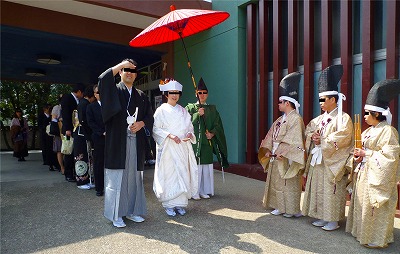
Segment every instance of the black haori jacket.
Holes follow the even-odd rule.
[[[127,129],[128,125],[126,120],[128,115],[127,110],[130,95],[123,81],[115,85],[113,73],[111,68],[110,68],[100,75],[98,81],[102,107],[102,115],[106,130],[105,153],[105,168],[110,169],[125,169]],[[137,121],[144,121],[146,128],[152,133],[154,118],[150,103],[147,96],[141,91],[133,87],[128,110],[130,115],[134,114],[137,106],[138,112]],[[144,168],[146,135],[143,127],[136,135],[137,141],[137,170],[141,172]]]

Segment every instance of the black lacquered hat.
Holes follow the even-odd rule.
[[[377,82],[370,90],[367,97],[364,109],[376,112],[379,112],[387,118],[387,122],[391,125],[391,119],[392,117],[389,106],[390,101],[392,100],[400,94],[400,79],[388,79],[381,81]]]
[[[298,95],[299,85],[301,77],[301,73],[297,72],[293,72],[285,76],[281,81],[279,87],[279,96],[285,96],[293,98],[294,100],[298,101]]]
[[[299,110],[297,109],[301,106],[298,102],[299,92],[299,85],[301,77],[301,73],[297,72],[293,72],[285,76],[281,81],[279,85],[279,100],[284,100],[292,102],[296,107],[297,113]]]
[[[318,83],[318,90],[320,94],[319,96],[328,95],[335,95],[339,91],[338,86],[338,84],[343,74],[343,66],[341,65],[331,65],[323,70],[320,75]]]
[[[339,89],[338,84],[343,74],[343,65],[331,65],[323,70],[320,75],[319,79],[318,84],[319,97],[324,96],[328,96],[337,95],[338,97],[337,103],[338,111],[338,118],[340,119],[337,123],[337,127],[339,130],[342,126],[342,119],[343,111],[342,113],[343,104],[343,100],[346,100],[345,94],[339,93]]]
[[[203,79],[201,77],[200,79],[197,86],[197,90],[206,90],[208,91],[207,87]]]

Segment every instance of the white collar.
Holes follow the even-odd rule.
[[[127,89],[130,95],[132,94],[133,85],[130,89],[125,83],[123,83]]]
[[[72,91],[71,93],[75,100],[77,104],[79,104],[79,100]]]
[[[207,103],[203,103],[200,105],[209,105]],[[198,100],[196,103],[197,104],[199,104]]]

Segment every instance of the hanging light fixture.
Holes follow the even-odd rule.
[[[32,69],[30,68],[25,70],[25,75],[33,77],[42,77],[46,75],[46,72],[44,70],[38,69]]]
[[[55,65],[60,64],[61,62],[61,57],[56,55],[50,54],[39,54],[41,55],[37,55],[37,62],[44,64]]]

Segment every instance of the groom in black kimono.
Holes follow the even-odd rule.
[[[99,76],[99,90],[101,95],[102,111],[103,120],[105,124],[106,133],[105,150],[105,209],[104,213],[105,217],[112,221],[115,227],[124,227],[126,226],[122,218],[125,215],[127,219],[137,222],[143,222],[144,218],[141,216],[146,214],[146,203],[143,184],[143,173],[145,157],[145,147],[146,137],[144,126],[151,132],[153,125],[153,112],[149,101],[146,95],[141,91],[133,87],[133,83],[137,76],[136,62],[131,59],[125,59],[120,63],[110,68]],[[121,82],[115,85],[114,76],[118,74],[121,76]]]

